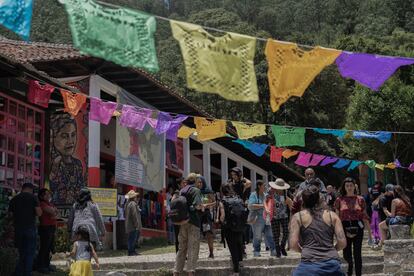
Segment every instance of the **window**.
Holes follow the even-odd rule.
[[[31,182],[36,186],[40,187],[43,180],[44,154],[44,111],[17,100],[0,92],[0,186],[10,188],[19,189],[24,182]]]

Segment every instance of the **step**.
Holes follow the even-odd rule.
[[[296,268],[296,265],[278,265],[268,266],[262,265],[260,266],[246,266],[241,269],[240,275],[255,275],[253,276],[278,275],[282,276],[285,275],[291,275],[292,271]],[[156,269],[150,270],[128,269],[123,269],[121,270],[117,270],[129,276],[158,276],[171,275],[172,270],[161,269],[161,271]],[[230,267],[226,266],[221,267],[209,267],[199,268],[195,271],[197,276],[226,276],[230,275],[232,271]],[[382,275],[383,269],[383,264],[375,263],[364,263],[363,268],[363,275],[377,276]],[[106,276],[108,272],[112,272],[115,270],[100,270],[98,271],[94,271],[94,276]],[[343,271],[346,272],[347,265],[342,265]]]
[[[174,260],[158,261],[138,261],[133,256],[128,258],[105,258],[100,265],[102,269],[123,269],[148,270],[158,269],[161,267],[168,269],[172,269],[174,266]],[[266,257],[254,258],[251,257],[244,260],[243,263],[245,267],[268,266],[292,265],[296,266],[300,261],[299,257],[285,258]],[[200,259],[197,263],[197,267],[201,268],[212,267],[231,267],[231,262],[229,257],[225,257],[218,259]],[[383,264],[383,256],[371,255],[373,256],[363,256],[363,263],[378,263]],[[342,263],[346,263],[345,262],[342,258]]]

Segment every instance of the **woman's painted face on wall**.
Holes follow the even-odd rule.
[[[76,146],[77,141],[77,137],[76,128],[74,124],[66,124],[57,134],[54,140],[54,145],[57,150],[61,155],[66,156],[70,156],[74,154]]]

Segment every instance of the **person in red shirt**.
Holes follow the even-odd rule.
[[[361,196],[357,195],[357,191],[355,185],[355,180],[350,177],[346,177],[340,189],[340,197],[337,198],[334,205],[335,209],[341,220],[346,236],[347,244],[343,251],[343,255],[348,264],[348,275],[352,275],[354,263],[355,265],[355,276],[362,276],[362,246],[364,231],[364,226],[368,228],[369,239],[372,239],[369,223],[368,216],[366,212],[366,204],[364,198]]]
[[[40,217],[39,233],[40,239],[40,248],[38,256],[38,271],[41,273],[47,274],[54,269],[50,265],[50,254],[53,250],[55,237],[58,211],[56,207],[50,202],[52,197],[50,191],[44,188],[39,191],[38,195],[40,203],[40,207],[42,210],[42,214]]]

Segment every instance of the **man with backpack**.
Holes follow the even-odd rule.
[[[179,248],[176,257],[174,272],[174,276],[180,275],[183,271],[186,259],[187,257],[187,270],[188,276],[193,276],[195,273],[196,264],[198,259],[200,243],[200,228],[201,222],[199,212],[202,208],[202,198],[200,190],[194,186],[195,185],[197,174],[192,173],[187,177],[186,186],[181,189],[179,195],[171,200],[170,211],[168,215],[174,224],[180,225],[180,229],[178,238],[179,244]]]
[[[221,190],[223,195],[222,203],[221,201],[220,206],[220,220],[223,225],[224,236],[226,240],[231,256],[233,264],[233,268],[234,276],[239,274],[240,267],[240,263],[243,259],[243,232],[245,228],[247,217],[248,212],[242,199],[234,193],[233,186],[231,183],[227,183],[222,186]]]
[[[243,173],[242,169],[238,167],[235,167],[230,170],[230,174],[231,178],[227,181],[232,185],[232,188],[235,193],[243,202],[246,207],[247,207],[248,203],[248,199],[250,195],[251,186],[252,184],[250,180],[244,177],[243,178]],[[245,245],[249,243],[251,226],[250,225],[246,223],[244,228],[243,237],[243,254],[246,259],[247,255],[245,251]]]

